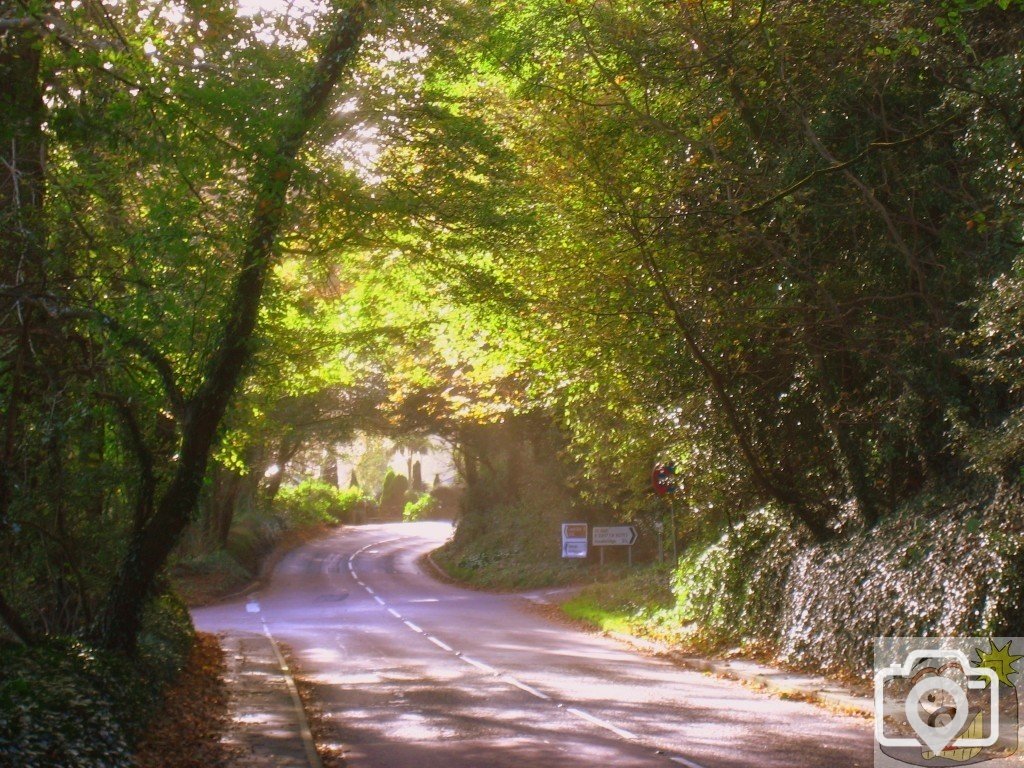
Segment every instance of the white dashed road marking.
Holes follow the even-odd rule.
[[[369,586],[362,581],[355,570],[354,563],[356,556],[364,553],[375,554],[380,551],[370,547],[378,547],[398,539],[390,539],[367,545],[353,553],[348,559],[348,568],[356,582],[380,605],[385,608],[391,615],[400,620],[411,630],[422,635],[437,647],[451,654],[484,673],[496,676],[513,686],[537,698],[554,703],[556,707],[605,730],[610,731],[624,740],[641,744],[642,740],[637,734],[619,727],[576,707],[567,707],[563,703],[553,701],[549,695],[485,663],[468,656],[456,650],[442,640],[427,633],[419,626],[403,617],[398,611],[391,607]],[[700,764],[679,756],[671,755],[667,758],[672,762],[690,768],[705,768]],[[412,602],[438,602],[435,598]],[[258,604],[255,610],[259,610]]]
[[[571,707],[567,707],[566,711],[571,713],[597,726],[608,730],[624,739],[631,740],[635,740],[638,738],[636,734],[629,732],[590,714],[586,711]]]
[[[454,649],[443,641],[437,638],[432,636],[428,636],[427,639],[434,644],[440,648],[450,653],[454,653]]]

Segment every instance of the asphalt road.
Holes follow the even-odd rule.
[[[808,703],[784,700],[634,652],[614,640],[576,630],[548,619],[521,596],[465,590],[437,580],[418,562],[423,554],[441,544],[451,529],[438,522],[350,527],[289,553],[259,594],[193,612],[198,628],[226,634],[268,631],[290,647],[315,692],[352,768],[537,768],[573,766],[728,768],[849,768],[872,765],[871,736],[868,721],[836,715]]]

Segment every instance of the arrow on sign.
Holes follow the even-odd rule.
[[[624,525],[622,526],[594,526],[592,529],[592,542],[593,546],[630,546],[634,544],[638,537],[637,529],[631,525]]]

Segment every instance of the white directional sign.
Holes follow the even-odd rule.
[[[585,523],[562,523],[562,558],[586,558],[588,550],[588,525]]]
[[[624,525],[620,526],[594,526],[592,533],[592,542],[593,546],[630,546],[634,544],[638,536],[636,528],[630,525]]]

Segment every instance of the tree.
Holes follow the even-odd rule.
[[[351,66],[371,10],[366,2],[335,11],[325,21],[322,54],[295,91],[272,94],[264,122],[235,122],[234,104],[210,101],[214,89],[202,63],[207,51],[250,64],[268,65],[283,49],[255,46],[252,55],[231,53],[231,43],[252,31],[243,24],[222,28],[232,16],[207,8],[181,40],[159,34],[173,24],[152,7],[148,31],[157,41],[124,33],[110,42],[105,37],[125,29],[108,8],[88,3],[61,16],[47,4],[18,5],[21,16],[3,16],[3,68],[15,86],[4,101],[7,161],[2,216],[18,235],[4,241],[4,419],[3,518],[16,538],[27,524],[73,553],[73,537],[89,529],[76,498],[61,492],[72,482],[67,462],[97,461],[95,455],[69,453],[78,442],[92,438],[111,415],[121,424],[122,442],[101,445],[103,453],[117,459],[123,479],[134,463],[137,504],[126,528],[112,526],[109,535],[128,539],[121,562],[95,625],[96,636],[109,648],[133,649],[142,607],[170,550],[191,518],[222,421],[252,358],[256,327],[279,236],[290,225],[287,197],[306,138],[319,124],[336,82]],[[193,212],[202,232],[218,202],[233,205],[245,200],[249,215],[221,219],[240,225],[191,238],[230,257],[199,270],[177,228]],[[192,315],[209,331],[175,334],[190,318],[167,311],[182,296],[209,294],[207,279],[216,273],[227,289]],[[119,281],[106,252],[133,257],[132,227],[137,235],[154,226],[161,230],[156,254],[128,267],[128,280]],[[199,291],[159,296],[166,304],[151,303],[161,274]],[[134,123],[140,128],[137,154],[125,151],[120,132]],[[176,169],[161,195],[145,197],[161,185],[151,172],[162,164]],[[68,557],[78,582],[81,605],[88,610],[91,574],[79,573]],[[44,179],[42,157],[43,120],[55,134]],[[5,601],[4,621],[26,640],[23,624]],[[61,192],[44,208],[42,185],[56,179]],[[56,93],[48,112],[42,100],[43,82],[56,83]],[[127,168],[135,186],[125,185],[114,169]],[[41,499],[52,523],[29,508]],[[31,379],[55,382],[49,389],[25,386]],[[42,68],[58,66],[62,76],[52,80]],[[198,180],[204,166],[221,172]],[[232,156],[217,169],[216,152]],[[47,423],[38,420],[55,409],[58,417]],[[135,209],[127,202],[130,194],[142,199]],[[219,23],[223,39],[207,34]],[[39,466],[35,454],[41,450],[48,460]],[[221,195],[207,199],[219,181]],[[31,420],[45,428],[25,429]],[[52,488],[50,501],[39,495]]]

